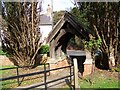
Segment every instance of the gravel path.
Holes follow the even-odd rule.
[[[47,84],[47,88],[48,90],[52,88],[65,88],[66,85],[68,85],[69,87],[70,83],[70,77],[66,77],[66,78],[60,80],[56,80],[57,79],[62,78],[66,76],[69,76],[70,74],[70,68],[66,68],[68,69],[57,70],[57,71],[53,73],[51,71],[50,75],[47,75],[46,81],[49,82],[53,80],[55,80],[55,81],[56,82],[49,83]],[[31,86],[36,85],[36,86],[43,83],[42,81],[42,83],[34,84],[30,86],[21,87],[17,87],[20,88],[25,88],[23,89],[27,88],[31,87]],[[45,85],[40,86],[36,87],[36,88],[43,89],[45,88]],[[72,69],[72,75],[73,73],[73,67]],[[71,79],[73,80],[73,75]],[[43,80],[44,82],[44,78],[42,78]]]
[[[70,69],[66,69],[56,72],[56,74],[52,74],[46,79],[49,81],[60,78],[65,77],[70,75]],[[58,80],[55,82],[48,84],[48,88],[63,88],[65,87],[61,87],[64,85],[70,83],[70,77],[68,77],[61,80]]]

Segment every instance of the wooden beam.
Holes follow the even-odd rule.
[[[47,43],[51,41],[59,31],[63,26],[66,21],[64,19],[64,15],[59,21],[53,28],[53,30],[49,33],[46,43],[47,41]]]
[[[50,56],[51,58],[55,58],[55,43],[54,45],[55,41],[53,39],[50,43]]]
[[[74,69],[74,80],[75,90],[80,90],[80,87],[78,83],[78,68],[77,59],[75,58],[73,59]]]
[[[62,29],[58,32],[58,36],[57,34],[54,40],[56,42],[54,43],[56,47],[57,46],[60,44],[59,41],[62,36],[66,34],[66,31],[63,29]]]

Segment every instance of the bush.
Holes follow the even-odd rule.
[[[0,50],[0,55],[7,55],[7,53],[6,53],[2,50]]]
[[[49,46],[47,45],[42,45],[38,53],[43,54],[47,54],[49,51]]]

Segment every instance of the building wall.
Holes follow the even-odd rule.
[[[0,56],[0,66],[9,66],[14,65],[7,56],[1,55]]]
[[[40,25],[39,28],[40,26],[40,31],[42,34],[42,39],[44,42],[45,45],[46,43],[46,39],[48,35],[52,29],[52,25]]]

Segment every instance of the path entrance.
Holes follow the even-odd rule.
[[[89,40],[89,34],[91,34],[90,30],[83,25],[83,24],[78,22],[78,21],[73,15],[68,12],[66,12],[58,22],[53,28],[53,29],[49,34],[47,39],[47,43],[49,43],[50,47],[50,56],[51,58],[55,58],[59,57],[66,56],[66,50],[69,40],[76,35],[78,37],[82,39]]]
[[[61,60],[66,57],[69,57],[67,53],[67,49],[66,51],[68,45],[68,41],[69,42],[71,38],[76,36],[80,38],[88,41],[90,39],[89,35],[90,37],[90,34],[92,34],[89,29],[82,24],[83,23],[78,22],[78,21],[73,15],[68,12],[65,12],[65,13],[55,26],[54,26],[52,31],[49,34],[47,39],[47,43],[49,43],[50,47],[50,55],[52,62],[56,62],[55,60],[59,58],[63,58]],[[72,55],[70,55],[73,60],[74,64],[79,66],[76,69],[79,67],[83,66],[83,64],[85,60],[84,61],[80,60],[79,62],[77,59],[80,59],[80,55],[79,53],[76,57],[74,54],[76,53],[72,53]],[[78,70],[75,70],[76,73],[74,73],[75,77],[75,83],[77,83],[78,82],[76,78],[77,78]],[[78,86],[79,85],[75,84],[75,88],[78,88]],[[81,63],[81,65],[77,64],[74,63],[77,63],[77,60],[80,64]],[[83,72],[85,70],[82,70],[82,74]],[[82,61],[82,63],[80,62]]]

